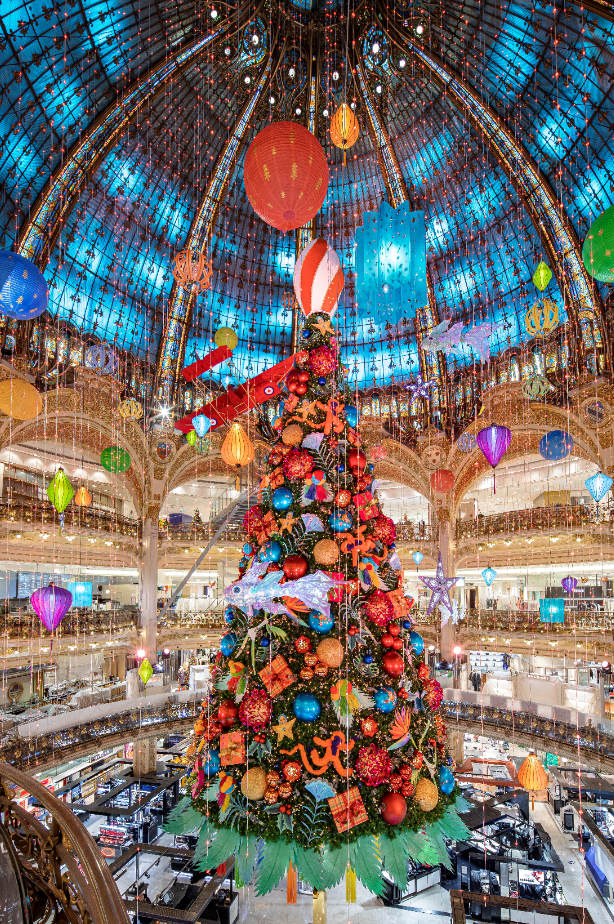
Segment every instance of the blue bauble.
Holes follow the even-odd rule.
[[[412,623],[408,620],[404,620],[402,626],[403,624],[403,628],[407,630],[412,628],[411,627]]]
[[[451,793],[455,786],[455,780],[452,771],[446,766],[441,766],[439,769],[439,782],[441,791],[446,795]]]
[[[383,713],[390,713],[395,709],[397,698],[396,694],[392,688],[384,687],[376,690],[373,694],[374,703],[377,710]]]
[[[308,329],[304,329],[302,332],[302,337],[305,339],[309,339],[311,336],[312,331]]]
[[[342,474],[345,470],[345,466],[343,463],[339,463],[337,467],[337,471]]]
[[[365,472],[371,475],[374,471],[374,464],[369,462],[365,468]]]
[[[318,385],[322,386],[326,385],[326,381],[327,381],[325,377],[319,377],[318,380]]]
[[[344,411],[347,422],[349,426],[353,428],[357,426],[359,417],[357,408],[351,405],[346,405]]]
[[[265,636],[260,639],[260,646],[265,648],[270,646],[270,638],[269,638]]]
[[[332,615],[328,615],[312,610],[309,615],[309,624],[310,628],[320,634],[326,634],[331,631],[334,626],[334,618]]]
[[[328,518],[328,522],[333,532],[338,533],[345,532],[351,529],[353,522],[351,514],[346,511],[340,510],[332,514]]]
[[[47,284],[43,275],[34,263],[20,255],[10,251],[0,251],[0,311],[12,319],[27,320],[38,317],[47,309],[48,297]]]
[[[232,610],[227,609],[224,614],[224,620],[227,625],[232,625],[235,620],[235,616]]]
[[[220,755],[218,749],[209,750],[207,757],[203,763],[203,770],[208,777],[216,774],[220,771],[221,767]]]
[[[293,497],[292,492],[287,488],[281,487],[274,490],[272,497],[272,504],[275,510],[283,511],[287,510],[293,503]]]
[[[251,554],[253,551],[253,547],[251,543],[248,542],[243,545],[242,550],[242,551],[246,556]]]
[[[310,693],[301,693],[296,696],[293,705],[294,716],[301,721],[308,722],[312,722],[319,718],[322,708],[320,700],[314,695]]]
[[[282,548],[279,542],[274,540],[265,544],[261,549],[259,553],[259,557],[261,561],[278,562],[282,555]]]
[[[220,642],[220,649],[223,655],[227,657],[231,655],[237,644],[237,637],[234,632],[230,632],[223,636]]]
[[[366,654],[364,657],[364,661],[366,664],[370,664],[374,661],[374,657],[370,654]]]
[[[424,650],[424,642],[423,638],[419,633],[415,631],[411,631],[409,637],[411,646],[415,655],[419,656]]]

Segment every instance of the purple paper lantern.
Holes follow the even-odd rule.
[[[567,594],[572,594],[576,587],[577,587],[578,581],[575,577],[568,576],[563,578],[561,582],[563,588]]]
[[[72,604],[73,597],[71,592],[63,588],[50,585],[37,590],[31,595],[30,601],[33,608],[44,626],[53,633],[64,617]]]
[[[479,431],[477,435],[476,441],[479,448],[488,462],[493,467],[493,493],[496,493],[495,476],[494,470],[500,461],[510,444],[512,435],[510,430],[506,427],[493,424]]]

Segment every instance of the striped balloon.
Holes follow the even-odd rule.
[[[306,317],[318,311],[334,316],[344,284],[344,277],[339,258],[335,251],[329,246],[326,240],[318,237],[305,247],[295,265],[293,281],[296,297]]]

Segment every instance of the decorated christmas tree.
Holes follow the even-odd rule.
[[[409,857],[430,864],[449,862],[444,837],[461,838],[467,831],[456,811],[461,805],[446,744],[446,727],[439,711],[443,691],[422,659],[423,639],[412,627],[409,600],[403,595],[401,566],[395,548],[395,524],[379,508],[373,487],[373,469],[361,448],[357,412],[348,388],[330,315],[321,312],[307,316],[300,336],[303,348],[286,380],[287,392],[256,501],[244,518],[245,542],[238,580],[225,590],[227,631],[212,673],[214,691],[205,701],[195,727],[195,762],[191,778],[192,798],[179,806],[169,830],[176,832],[200,826],[197,862],[211,869],[234,854],[240,879],[247,883],[256,869],[256,890],[261,895],[276,887],[285,874],[294,882],[297,875],[318,890],[331,888],[345,876],[351,896],[356,875],[372,892],[382,891],[382,869],[387,869],[401,890],[407,883]]]

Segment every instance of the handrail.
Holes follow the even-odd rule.
[[[473,629],[486,632],[493,632],[505,630],[507,634],[514,632],[520,633],[527,632],[545,634],[571,634],[576,630],[597,632],[603,634],[604,630],[614,630],[614,614],[598,610],[578,611],[567,605],[565,609],[565,623],[542,623],[539,611],[516,609],[468,609],[458,623],[457,632]],[[413,608],[411,613],[413,621],[419,626],[435,628],[441,621],[437,617],[437,610],[428,615],[426,611]],[[590,599],[575,602],[590,603]]]
[[[568,505],[539,507],[514,510],[499,514],[479,515],[473,519],[464,519],[456,521],[456,540],[469,539],[525,530],[566,530],[584,527],[588,525],[601,526],[611,525],[614,508],[607,504],[599,505]]]
[[[70,505],[64,512],[65,526],[102,530],[133,538],[137,538],[140,534],[140,521],[133,518],[91,507],[83,508]],[[0,521],[19,522],[58,527],[60,522],[59,515],[51,503],[34,500],[28,503],[23,503],[13,500],[7,501],[3,499],[0,503]]]
[[[129,924],[129,918],[119,891],[107,864],[90,834],[69,808],[42,785],[20,770],[0,762],[0,809],[3,819],[3,827],[13,846],[22,877],[34,893],[36,901],[29,903],[33,923],[60,917],[57,913],[58,905],[62,910],[64,919],[70,922],[84,921],[89,917],[93,924]],[[49,829],[11,798],[9,783],[17,786],[31,795],[51,816],[51,825]]]

